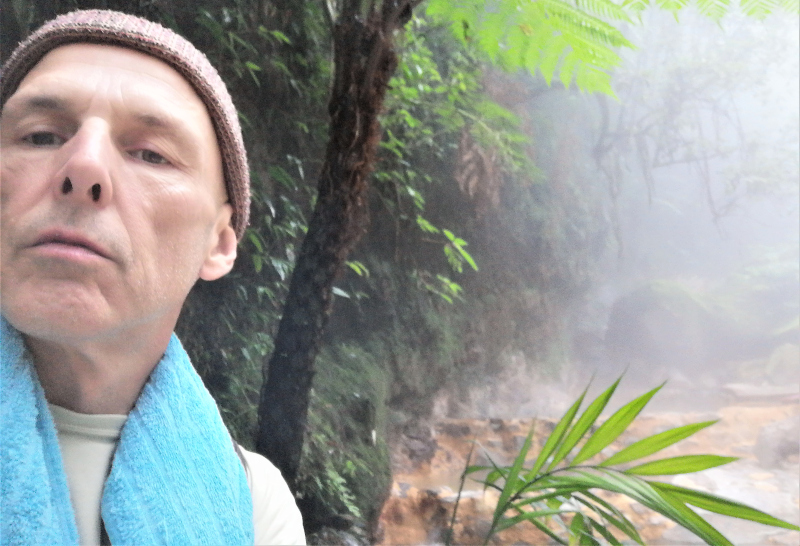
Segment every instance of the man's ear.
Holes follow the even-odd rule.
[[[209,281],[218,279],[230,272],[233,266],[237,253],[237,239],[235,231],[231,225],[232,209],[231,205],[226,203],[221,208],[210,240],[207,254],[199,273],[199,277],[204,280]]]

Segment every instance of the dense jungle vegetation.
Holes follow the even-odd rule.
[[[706,207],[721,218],[739,200],[758,192],[774,196],[796,185],[797,158],[774,162],[773,149],[744,154],[740,144],[704,138],[698,118],[717,124],[734,123],[725,101],[756,79],[765,84],[779,56],[763,59],[764,74],[744,73],[724,58],[691,60],[691,43],[671,65],[617,54],[649,36],[634,26],[641,16],[648,23],[647,1],[624,2],[624,7],[609,1],[475,2],[432,2],[419,5],[395,39],[399,63],[389,85],[381,119],[382,133],[367,195],[369,221],[358,224],[362,236],[334,283],[334,307],[320,346],[296,488],[309,532],[328,526],[350,528],[368,538],[391,482],[388,447],[393,437],[411,430],[431,412],[434,395],[444,389],[456,394],[497,373],[519,353],[541,374],[556,373],[572,349],[567,336],[585,326],[584,299],[603,270],[620,257],[636,261],[636,242],[622,236],[624,209],[653,194],[653,165],[687,165],[708,171],[719,157],[745,165],[734,189],[720,197],[708,186]],[[263,368],[270,358],[291,275],[317,199],[317,180],[329,135],[327,103],[333,76],[333,33],[337,2],[306,0],[2,0],[2,54],[7,56],[17,41],[53,15],[77,8],[106,7],[143,15],[176,29],[203,50],[220,70],[239,109],[250,157],[253,191],[251,225],[240,245],[235,271],[217,282],[197,284],[186,305],[177,330],[237,441],[253,448]],[[742,3],[742,10],[758,18],[774,8],[795,16],[797,1]],[[747,57],[749,44],[769,37],[743,25],[736,42],[724,45]],[[713,21],[728,10],[727,3],[703,1],[696,6],[708,19],[707,36],[716,31]],[[536,17],[509,9],[537,4],[543,11]],[[660,7],[678,12],[686,3],[669,0]],[[757,165],[774,165],[770,176],[757,175]],[[797,315],[793,307],[779,316],[788,323]]]

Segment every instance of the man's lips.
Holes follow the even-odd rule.
[[[48,230],[40,234],[30,248],[43,247],[57,248],[59,246],[76,249],[82,249],[98,255],[104,258],[111,259],[108,251],[99,244],[86,237],[79,233],[73,232],[66,230],[56,229],[58,230]]]

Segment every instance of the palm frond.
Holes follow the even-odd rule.
[[[641,440],[623,449],[607,459],[601,462],[599,466],[609,466],[615,464],[621,464],[645,457],[662,450],[700,431],[719,421],[713,420],[674,428]]]
[[[624,432],[663,385],[651,390],[624,405],[593,432],[593,426],[614,393],[621,378],[599,395],[577,418],[586,390],[571,406],[556,425],[530,469],[525,472],[524,463],[532,443],[532,428],[521,450],[510,467],[499,467],[490,459],[493,470],[484,482],[501,491],[487,542],[495,533],[526,521],[530,522],[560,544],[606,544],[615,546],[623,544],[616,534],[621,533],[640,545],[644,543],[633,523],[617,508],[591,491],[596,489],[622,494],[663,515],[713,546],[732,546],[731,542],[689,506],[729,516],[787,529],[800,530],[798,526],[781,520],[754,508],[707,493],[669,484],[646,480],[640,477],[695,472],[730,463],[737,458],[712,455],[686,455],[651,461],[626,469],[612,467],[654,454],[710,426],[714,420],[674,428],[636,442],[597,464],[589,465],[584,463],[606,448]],[[586,440],[572,461],[565,462],[574,448]],[[578,74],[588,66],[575,60]],[[468,473],[487,467],[469,467],[464,473]],[[561,517],[573,513],[571,521],[567,523]],[[557,533],[569,533],[568,542]],[[549,528],[551,523],[557,523],[560,528]]]

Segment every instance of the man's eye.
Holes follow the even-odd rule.
[[[61,146],[65,141],[62,137],[50,132],[35,132],[25,137],[23,140],[34,146],[49,147]]]
[[[136,150],[131,152],[131,156],[137,159],[139,159],[145,162],[158,165],[166,165],[170,162],[164,157],[156,152],[150,150],[144,149],[142,150]]]

